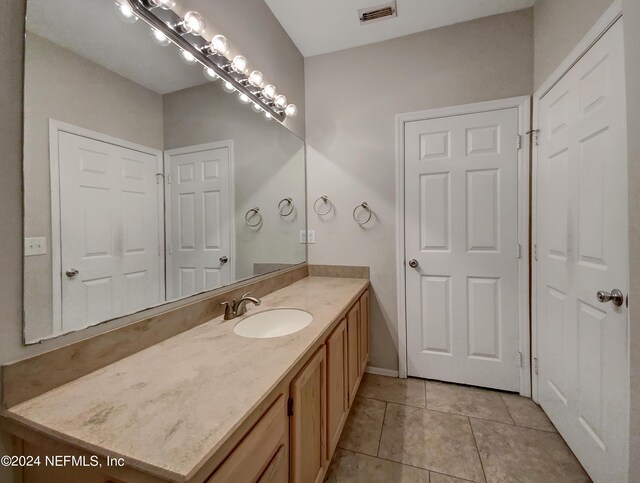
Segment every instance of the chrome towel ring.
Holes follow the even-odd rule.
[[[292,214],[295,208],[295,206],[293,203],[293,199],[289,197],[283,199],[278,203],[277,208],[278,212],[280,216],[284,217],[288,216]],[[284,204],[288,204],[290,209],[286,212],[286,207],[283,206]],[[285,210],[282,209],[285,208]]]
[[[328,199],[327,195],[323,195],[316,200],[313,206],[314,212],[317,214],[321,216],[327,215],[333,208],[333,206],[332,202]],[[323,205],[328,205],[328,208],[324,211],[319,211],[318,204],[321,200]]]
[[[245,221],[248,226],[254,228],[252,227],[257,227],[262,224],[263,219],[259,209],[260,208],[256,207],[247,211],[245,215]],[[254,218],[258,218],[257,222],[252,224],[250,220]]]
[[[371,220],[372,216],[372,211],[367,202],[363,202],[355,207],[353,211],[353,218],[355,222],[362,226],[366,224]],[[366,220],[360,220],[357,215],[358,209],[362,209],[368,213]]]

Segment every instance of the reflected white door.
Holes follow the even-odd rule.
[[[491,111],[405,123],[405,202],[406,258],[416,260],[418,267],[406,267],[406,295],[408,375],[519,392],[518,243],[518,108]]]
[[[627,482],[629,431],[628,311],[625,304],[619,307],[597,301],[597,291],[619,289],[626,295],[628,288],[628,238],[626,120],[622,24],[620,19],[553,88],[539,103],[539,130],[537,201],[537,230],[538,260],[536,268],[536,303],[539,370],[537,399],[595,482]]]
[[[62,328],[65,332],[133,312],[161,302],[164,298],[161,245],[159,225],[161,204],[157,175],[161,156],[142,152],[62,131],[58,135],[60,185],[60,211],[62,310]]]
[[[216,288],[229,283],[232,279],[231,266],[231,231],[233,227],[230,194],[230,151],[228,147],[218,148],[210,148],[205,145],[183,148],[167,151],[166,155],[169,173],[170,207],[167,211],[168,215],[168,242],[169,250],[167,262],[168,270],[168,298],[177,298]]]

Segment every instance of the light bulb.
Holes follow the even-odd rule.
[[[247,72],[248,68],[248,62],[246,58],[244,56],[240,55],[236,55],[233,60],[232,63],[232,67],[234,71],[245,74]]]
[[[276,88],[274,85],[270,84],[265,86],[262,92],[262,93],[267,99],[271,100],[275,99],[275,98],[277,94]]]
[[[208,67],[204,67],[204,74],[206,78],[212,81],[214,81],[218,79],[218,75],[216,73],[212,68]]]
[[[206,28],[206,24],[203,17],[197,12],[193,11],[190,11],[185,14],[184,19],[184,26],[188,29],[189,33],[194,34],[201,35],[205,32]]]
[[[230,48],[229,43],[225,36],[221,35],[215,35],[211,41],[210,46],[214,51],[214,53],[225,56],[229,55]]]
[[[151,35],[154,42],[161,46],[165,46],[169,45],[170,41],[168,37],[161,31],[157,29],[153,28],[151,30]]]
[[[133,23],[137,22],[138,18],[135,14],[132,7],[125,0],[116,1],[116,6],[121,17],[125,22],[129,23]]]
[[[297,106],[293,104],[290,104],[286,106],[285,111],[285,115],[289,117],[292,117],[296,116],[297,112]]]
[[[265,115],[266,119],[270,120],[271,119],[274,117],[268,112],[265,112]]]
[[[147,0],[147,4],[152,8],[159,7],[166,10],[169,10],[174,8],[176,4],[176,0]]]
[[[250,84],[256,87],[262,87],[262,86],[264,82],[264,77],[261,71],[253,70],[249,76],[249,80]]]
[[[258,113],[262,111],[263,110],[261,106],[258,104],[254,102],[251,107],[253,111]]]
[[[196,58],[189,52],[181,49],[180,54],[181,58],[183,62],[189,65],[192,65],[196,63]]]
[[[244,93],[240,93],[239,98],[240,101],[244,104],[246,104],[250,102],[252,100]]]
[[[228,81],[227,81],[223,84],[223,88],[227,91],[229,92],[233,92],[236,90],[232,83]]]
[[[280,109],[284,109],[287,105],[287,100],[286,96],[282,95],[278,95],[277,97],[276,95],[274,102],[276,107]]]

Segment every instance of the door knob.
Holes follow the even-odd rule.
[[[610,301],[616,306],[621,306],[624,302],[624,295],[619,289],[615,289],[610,293],[603,291],[597,291],[597,297],[598,301],[602,303],[606,303]]]
[[[79,273],[79,271],[77,269],[73,268],[66,270],[66,276],[70,278],[72,278],[78,275]]]
[[[417,268],[419,266],[419,262],[415,259],[411,259],[409,262],[409,266],[412,268]]]
[[[222,264],[224,264],[228,262],[228,257],[226,256],[222,256],[224,257],[220,257],[219,260]]]

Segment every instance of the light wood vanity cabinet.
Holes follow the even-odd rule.
[[[326,349],[323,345],[297,376],[291,385],[292,416],[290,421],[291,449],[291,483],[321,483],[326,470],[327,461],[326,452],[326,388],[327,384]]]
[[[261,408],[261,416],[250,416],[249,429],[239,429],[237,439],[229,443],[232,448],[218,463],[210,462],[216,470],[208,476],[193,478],[194,482],[203,480],[207,483],[322,483],[337,445],[368,361],[369,347],[369,292],[367,288],[342,316],[326,338],[312,347],[313,355],[279,383],[270,396],[271,403],[265,401]],[[64,469],[58,472],[35,468],[22,472],[22,483],[82,481],[100,483],[117,480],[89,469]],[[39,454],[39,448],[24,441],[21,454]],[[147,482],[151,480],[134,476],[126,481]]]
[[[346,319],[342,319],[326,341],[327,358],[327,459],[330,459],[338,443],[349,410],[348,389],[348,350],[346,324]]]

